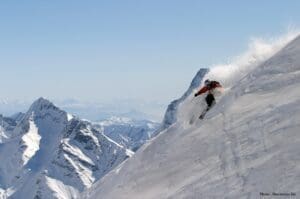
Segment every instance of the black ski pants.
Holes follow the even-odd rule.
[[[206,97],[205,99],[208,106],[209,109],[215,102],[215,99],[213,95],[214,94],[209,93]]]

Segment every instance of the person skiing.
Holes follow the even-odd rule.
[[[199,119],[203,119],[203,118],[206,113],[215,103],[215,98],[213,94],[214,89],[218,88],[222,88],[221,84],[217,81],[211,81],[208,79],[206,79],[204,83],[204,85],[194,96],[196,97],[207,92],[208,92],[207,96],[205,98],[207,104],[207,108],[204,111],[200,116]]]

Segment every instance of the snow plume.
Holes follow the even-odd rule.
[[[233,86],[247,74],[268,59],[274,55],[287,44],[294,39],[299,35],[300,31],[296,30],[291,30],[286,34],[276,38],[267,39],[257,38],[253,38],[249,44],[248,50],[240,55],[234,58],[230,63],[226,64],[221,64],[210,67],[209,71],[202,80],[202,86],[205,79],[216,80],[220,82],[224,88],[225,92]],[[179,122],[182,123],[183,127],[190,127],[189,123],[195,121],[204,110],[206,108],[206,104],[204,99],[205,95],[197,96],[199,97],[195,98],[194,97],[195,90],[185,101],[180,104],[178,113],[177,117]],[[220,96],[221,92],[216,92],[215,95],[217,103],[220,99],[220,98],[224,93]]]
[[[225,64],[221,64],[215,65],[210,68],[210,72],[207,74],[203,80],[208,79],[213,79],[219,81],[225,88],[229,88],[241,79],[250,71],[268,59],[275,54],[287,44],[298,36],[300,32],[299,30],[289,30],[286,34],[276,38],[262,39],[264,38],[252,38],[249,44],[247,51],[240,55],[232,59],[230,63]]]
[[[235,83],[212,110],[208,112],[204,120],[196,120],[187,128],[179,122],[175,123],[138,151],[135,156],[124,163],[121,169],[117,169],[107,175],[80,198],[90,199],[110,199],[114,198],[123,199],[151,199],[155,198],[166,199],[174,198],[178,199],[189,198],[264,198],[260,192],[268,193],[266,198],[296,198],[296,194],[300,194],[300,170],[299,163],[300,139],[299,135],[300,121],[300,40],[299,36],[269,59],[249,72],[244,80]],[[193,103],[204,96],[192,97]],[[188,99],[183,103],[188,104]]]

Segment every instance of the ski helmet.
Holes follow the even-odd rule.
[[[206,86],[209,85],[210,81],[209,79],[206,79],[204,83]]]

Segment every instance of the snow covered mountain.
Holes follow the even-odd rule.
[[[31,198],[76,198],[81,191],[91,186],[93,182],[99,179],[127,158],[134,153],[114,141],[95,128],[92,123],[78,119],[61,110],[46,99],[41,98],[34,102],[27,113],[18,115],[17,120],[8,118],[0,117],[1,126],[0,163],[0,196],[3,198]]]
[[[145,142],[151,139],[154,135],[159,126],[158,123],[146,120],[134,120],[129,118],[111,117],[110,119],[104,120],[93,125],[107,136],[121,145],[130,150],[135,151],[141,147]]]
[[[196,120],[193,124],[188,123],[193,116],[198,114],[205,107],[202,103],[204,96],[197,97],[196,103],[192,101],[193,95],[188,96],[180,105],[176,117],[178,121],[162,132],[150,142],[143,146],[132,158],[120,165],[95,184],[83,194],[83,198],[97,199],[99,195],[103,199],[123,199],[187,198],[261,198],[261,194],[270,194],[270,198],[287,198],[293,198],[300,193],[300,138],[299,134],[300,120],[300,36],[292,41],[290,37],[271,46],[266,45],[260,46],[258,54],[248,54],[239,65],[238,71],[235,67],[212,69],[204,78],[217,78],[226,87],[223,95],[217,98],[217,104],[206,116],[203,120]]]

